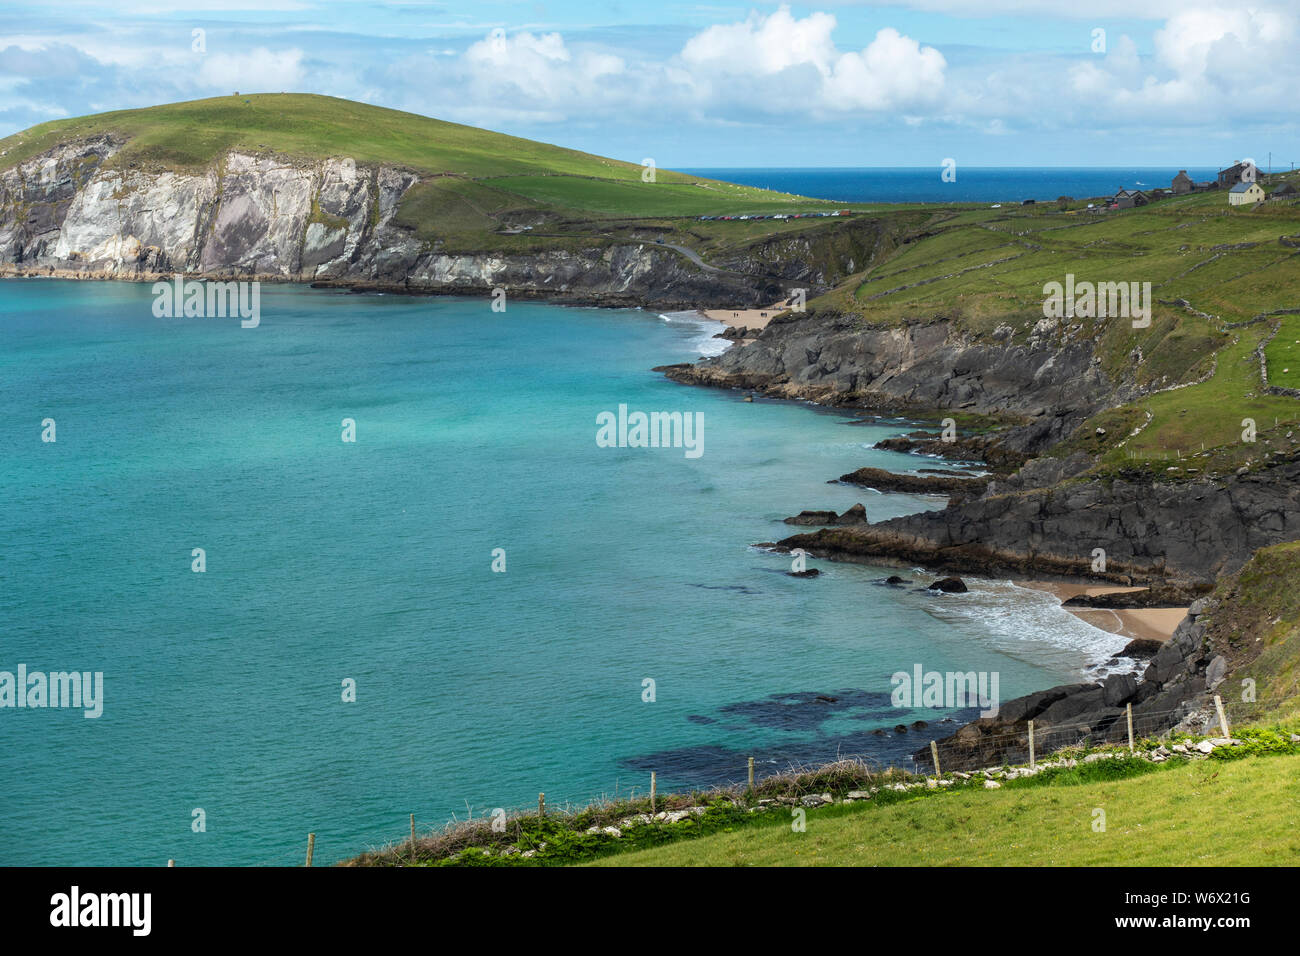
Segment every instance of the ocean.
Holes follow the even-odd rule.
[[[1138,189],[1169,188],[1178,167],[956,167],[954,181],[944,182],[940,165],[934,167],[832,168],[698,168],[681,170],[690,174],[811,197],[846,202],[982,202],[1017,203],[1027,199],[1049,202],[1063,196],[1082,198],[1114,195],[1121,188]],[[1218,170],[1213,167],[1187,168],[1188,175],[1196,181],[1214,180]]]
[[[79,709],[0,708],[0,843],[5,864],[298,864],[311,831],[322,864],[404,836],[412,812],[422,828],[546,800],[552,808],[645,789],[653,769],[662,791],[742,780],[751,754],[763,773],[852,754],[909,765],[908,755],[974,711],[891,707],[891,674],[915,668],[998,673],[1002,700],[1078,677],[1126,643],[1069,615],[1049,594],[972,578],[970,595],[927,593],[928,573],[811,560],[820,578],[790,578],[791,558],[751,546],[792,533],[783,516],[863,502],[872,521],[943,503],[826,483],[857,467],[947,466],[870,447],[910,426],[900,419],[858,423],[840,411],[675,385],[650,369],[719,349],[715,325],[689,316],[515,302],[493,313],[489,299],[364,295],[264,284],[259,327],[244,330],[237,319],[155,319],[148,284],[9,279],[0,289],[0,670],[103,672],[102,716],[87,719]],[[598,445],[597,416],[620,409],[699,414],[701,451]],[[915,587],[882,587],[889,573],[905,573]],[[355,442],[343,442],[344,418],[355,422]]]

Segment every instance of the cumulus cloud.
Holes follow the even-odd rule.
[[[711,26],[690,39],[681,52],[681,59],[690,66],[729,75],[770,74],[808,63],[824,74],[829,73],[837,53],[831,37],[837,18],[827,13],[814,13],[801,20],[794,18],[788,7],[783,6],[766,18],[753,12],[746,21]]]
[[[826,87],[828,104],[839,109],[885,110],[896,106],[911,107],[936,100],[944,88],[946,63],[942,53],[931,47],[921,47],[917,41],[902,35],[891,27],[879,31],[873,41],[860,53],[846,53],[838,59]]]
[[[1295,16],[1274,8],[1185,7],[1169,17],[1153,37],[1153,53],[1141,58],[1129,37],[1120,37],[1105,57],[1077,64],[1070,69],[1068,89],[1082,102],[1090,102],[1122,119],[1138,121],[1159,118],[1165,122],[1202,123],[1212,119],[1274,113],[1300,78],[1300,71],[1291,52],[1299,38]]]
[[[204,56],[197,76],[201,85],[222,91],[238,89],[249,91],[289,91],[297,87],[303,77],[303,52],[297,49],[273,51],[260,47],[246,52],[234,53],[215,52]]]
[[[692,85],[720,98],[748,95],[752,92],[737,79],[783,75],[792,85],[784,87],[789,95],[773,97],[769,102],[778,109],[788,108],[791,100],[802,110],[879,111],[911,106],[935,100],[943,90],[947,62],[940,52],[890,28],[881,29],[864,50],[839,52],[832,38],[837,18],[823,12],[800,19],[795,18],[786,6],[765,17],[755,13],[743,22],[709,27],[689,40],[680,54]],[[809,83],[814,71],[818,79]]]
[[[529,100],[562,106],[598,94],[604,83],[624,72],[627,66],[619,56],[593,51],[571,52],[560,33],[538,35],[528,32],[507,35],[503,30],[495,30],[487,37],[471,45],[462,57],[462,65],[469,81],[485,90],[509,88]]]

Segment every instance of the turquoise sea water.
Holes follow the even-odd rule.
[[[749,547],[791,533],[779,520],[804,508],[844,508],[863,500],[873,520],[942,504],[940,499],[878,494],[826,482],[861,465],[906,469],[933,463],[869,447],[907,424],[850,425],[845,414],[672,384],[649,369],[720,347],[710,328],[683,316],[514,303],[494,314],[487,300],[364,296],[263,285],[261,327],[243,330],[234,319],[155,319],[148,285],[29,280],[0,282],[0,670],[104,672],[104,715],[88,720],[78,710],[0,709],[0,864],[295,864],[313,830],[320,862],[403,836],[411,812],[423,826],[533,803],[543,790],[551,807],[645,787],[654,768],[662,790],[742,779],[748,754],[765,770],[852,753],[897,760],[952,726],[935,724],[949,712],[890,708],[890,674],[914,667],[999,672],[1002,699],[1068,679],[1124,644],[1060,611],[1052,598],[998,581],[974,581],[971,595],[934,595],[872,583],[895,570],[815,561],[819,579],[788,578],[789,558]],[[596,415],[619,408],[703,413],[704,453],[596,446]],[[934,729],[881,736],[870,732],[919,719]],[[356,419],[356,443],[341,442],[341,419]],[[192,548],[206,549],[206,573],[191,571]],[[57,442],[41,442],[42,419],[56,420]],[[506,573],[491,571],[494,548],[506,549]],[[204,810],[207,832],[192,832],[194,810]],[[356,681],[356,702],[340,699],[347,678]],[[643,701],[644,679],[655,680],[655,702]]]

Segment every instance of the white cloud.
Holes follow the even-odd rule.
[[[785,5],[767,17],[752,12],[746,21],[709,27],[689,40],[681,52],[681,59],[692,68],[703,68],[716,73],[736,75],[757,74],[770,75],[795,66],[810,64],[824,75],[829,73],[837,52],[830,36],[836,25],[836,17],[825,13],[813,13],[801,20],[796,20]]]
[[[749,99],[776,112],[794,109],[801,111],[880,111],[930,102],[939,96],[944,85],[946,61],[942,54],[891,28],[880,29],[871,43],[861,51],[839,52],[832,38],[837,18],[825,13],[815,13],[797,20],[785,5],[766,17],[755,13],[742,22],[710,27],[690,39],[682,50],[683,78],[694,89],[717,101]],[[770,80],[754,88],[746,81],[755,77]]]
[[[1293,51],[1298,38],[1296,20],[1292,15],[1266,8],[1232,8],[1206,6],[1184,8],[1169,18],[1153,38],[1153,54],[1140,58],[1131,39],[1122,36],[1108,55],[1077,64],[1069,71],[1069,88],[1080,100],[1114,112],[1122,120],[1156,119],[1199,123],[1235,116],[1275,113],[1300,77]]]
[[[626,65],[620,57],[596,51],[571,51],[559,33],[536,35],[527,31],[509,35],[497,29],[485,38],[471,45],[460,59],[453,62],[452,72],[478,92],[480,103],[489,103],[505,95],[514,107],[531,107],[550,114],[580,107],[585,102],[597,105],[609,90],[608,84],[626,72]]]
[[[828,105],[838,109],[884,110],[900,106],[914,107],[938,99],[944,87],[946,59],[933,47],[921,47],[917,41],[902,35],[891,27],[879,31],[874,40],[860,53],[846,53],[837,60],[833,73],[828,79],[825,92]]]
[[[215,88],[223,91],[236,89],[253,92],[264,91],[290,91],[298,86],[303,76],[303,52],[297,49],[272,51],[262,47],[243,53],[210,53],[203,57],[198,74],[199,83],[203,86]]]

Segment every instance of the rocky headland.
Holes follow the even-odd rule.
[[[410,168],[338,157],[313,159],[231,149],[203,169],[166,169],[111,162],[125,142],[114,135],[98,135],[58,146],[0,172],[0,275],[153,281],[181,274],[197,277],[296,282],[369,291],[480,295],[502,287],[514,296],[610,306],[692,310],[714,306],[763,306],[783,298],[794,284],[817,294],[839,279],[886,237],[891,227],[864,217],[832,232],[759,241],[718,256],[707,265],[688,250],[652,241],[577,234],[556,245],[514,250],[507,240],[513,226],[501,223],[502,236],[480,248],[452,247],[414,227],[405,204],[429,178]]]
[[[948,495],[947,507],[874,522],[840,524],[832,513],[805,512],[787,523],[823,525],[774,543],[779,551],[798,549],[831,560],[924,567],[932,572],[1064,580],[1144,589],[1075,599],[1071,607],[1100,609],[1191,608],[1169,641],[1134,640],[1123,654],[1151,661],[1140,674],[1116,673],[1104,680],[1053,687],[1003,704],[996,717],[976,720],[939,744],[944,766],[980,766],[1027,759],[1027,721],[1035,722],[1039,753],[1085,739],[1114,741],[1127,736],[1127,708],[1131,706],[1139,735],[1204,721],[1212,690],[1252,657],[1252,651],[1229,653],[1231,630],[1214,626],[1213,612],[1227,599],[1209,592],[1238,572],[1261,550],[1300,537],[1300,453],[1293,448],[1267,448],[1245,467],[1098,469],[1104,428],[1079,438],[1088,418],[1153,391],[1152,382],[1105,372],[1097,341],[1038,324],[1028,336],[1015,337],[1008,326],[982,336],[945,317],[872,324],[860,316],[825,312],[781,315],[753,337],[715,358],[662,370],[670,379],[686,384],[751,390],[775,397],[816,401],[850,410],[937,419],[957,415],[987,416],[999,424],[957,437],[919,430],[878,444],[888,450],[983,464],[990,475],[898,474],[870,467],[832,479],[882,491]],[[928,763],[928,749],[915,756]]]

